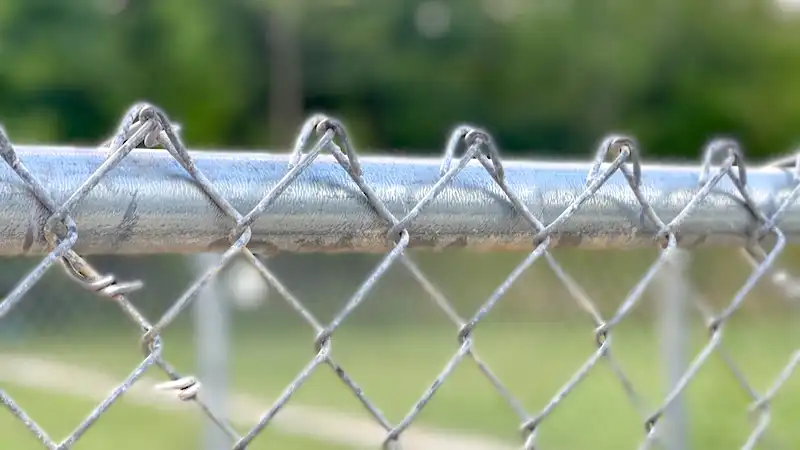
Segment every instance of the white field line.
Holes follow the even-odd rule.
[[[83,398],[99,403],[122,381],[102,371],[92,370],[63,362],[27,355],[0,354],[0,382]],[[354,448],[380,448],[385,432],[380,426],[370,421],[329,409],[295,405],[286,405],[274,418],[270,425],[283,433],[304,436],[324,442],[333,443]],[[428,429],[415,424],[402,434],[403,448],[417,450],[509,450],[518,448],[505,442],[481,436],[468,435],[464,433]],[[175,394],[154,389],[156,380],[144,376],[120,400],[161,410],[178,411],[194,408],[191,402],[180,401]],[[241,394],[233,394],[229,400],[229,421],[242,426],[253,426],[269,404]]]

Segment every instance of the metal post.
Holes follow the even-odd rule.
[[[196,299],[194,309],[194,328],[197,370],[199,378],[203,384],[202,394],[209,407],[223,417],[227,415],[228,368],[229,342],[229,325],[230,315],[228,297],[223,283],[212,280]],[[204,436],[201,446],[206,450],[218,450],[231,447],[230,438],[210,419],[206,419],[204,426]],[[191,258],[195,271],[200,274],[216,261],[219,255],[204,253]]]
[[[688,298],[691,292],[686,273],[690,260],[690,253],[683,249],[675,249],[671,254],[673,264],[661,272],[658,282],[660,292],[659,299],[660,344],[667,393],[674,388],[687,368],[687,353],[690,331],[687,326]],[[665,411],[661,433],[667,450],[688,450],[689,444],[687,411],[683,393]]]

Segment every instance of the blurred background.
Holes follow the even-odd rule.
[[[288,149],[304,118],[321,111],[344,121],[361,154],[439,155],[452,126],[465,121],[490,130],[505,157],[588,161],[599,139],[614,131],[636,136],[646,161],[697,164],[705,141],[721,134],[739,139],[751,161],[787,153],[800,141],[800,10],[794,2],[770,0],[391,0],[74,0],[3,0],[0,9],[0,120],[15,143],[97,144],[109,137],[126,108],[140,99],[159,105],[178,123],[189,148]],[[142,360],[138,345],[139,330],[113,305],[83,291],[54,269],[0,325],[0,385],[56,439],[71,431],[103,396],[103,380],[119,381]],[[204,334],[198,312],[186,314],[164,334],[166,358],[185,374],[211,370],[227,375],[229,412],[245,430],[313,356],[313,332],[282,298],[241,265],[222,276],[215,298],[231,316],[214,322],[230,341],[215,350],[197,346]],[[456,328],[401,265],[396,266],[334,336],[336,358],[393,424],[401,420],[457,349]],[[529,270],[474,333],[478,351],[529,413],[537,413],[595,350],[592,321],[544,263]],[[664,398],[670,367],[695,355],[707,339],[701,316],[691,309],[664,311],[663,297],[686,300],[702,294],[714,307],[723,308],[748,276],[749,267],[731,248],[693,251],[687,264],[686,292],[669,294],[670,279],[650,289],[641,305],[615,335],[615,354],[650,412]],[[631,449],[643,438],[643,419],[608,366],[602,362],[540,427],[541,449]],[[251,448],[359,448],[359,433],[377,430],[353,395],[328,367],[321,367],[289,403],[306,407],[258,437]],[[197,410],[175,410],[172,403],[132,396],[113,406],[74,447],[78,449],[213,449]],[[792,305],[768,286],[759,286],[726,328],[726,348],[753,386],[763,393],[799,345]],[[677,448],[738,449],[755,424],[746,409],[752,399],[720,357],[712,357],[687,389]],[[464,361],[411,428],[460,437],[469,432],[499,442],[519,443],[521,421],[470,361]],[[380,255],[278,255],[267,264],[322,322],[330,320],[380,260]],[[471,316],[525,254],[452,252],[414,254],[424,270],[464,317]],[[557,250],[553,253],[608,318],[658,255],[656,248],[638,251]],[[147,286],[131,298],[154,321],[196,277],[199,263],[181,255],[146,257],[91,257],[90,261],[123,279],[143,279]],[[800,383],[792,378],[775,399],[769,448],[800,448]],[[2,448],[39,449],[33,436],[8,413],[0,413]],[[0,262],[0,293],[7,293],[38,260],[8,257]],[[800,269],[797,251],[789,250],[781,263]],[[360,419],[341,426],[342,417]],[[665,325],[676,312],[684,316]]]

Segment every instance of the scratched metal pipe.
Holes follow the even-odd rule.
[[[71,213],[80,231],[76,250],[84,254],[143,254],[217,251],[226,248],[233,221],[222,214],[164,150],[136,150],[108,175]],[[329,155],[321,156],[253,223],[250,249],[261,252],[378,252],[392,248],[385,236],[388,229],[346,173]],[[503,193],[478,163],[473,161],[410,225],[411,247],[441,249],[463,247],[474,250],[530,250],[534,229],[508,204]],[[553,245],[591,248],[652,246],[656,228],[642,220],[641,209],[623,175],[618,172],[553,235]],[[245,214],[287,173],[288,155],[278,154],[192,151],[198,166],[232,204]],[[505,161],[506,180],[532,212],[546,224],[554,220],[583,190],[589,163],[566,163]],[[681,246],[739,246],[746,242],[747,231],[755,224],[752,216],[736,197],[732,183],[726,178],[683,224],[680,230]],[[48,215],[8,166],[1,164],[0,175],[0,255],[42,254],[48,250],[41,229]],[[439,179],[439,159],[362,157],[364,177],[397,218],[404,216]],[[17,146],[21,159],[60,203],[67,199],[103,160],[106,154],[93,148]],[[700,166],[645,165],[642,170],[644,194],[665,223],[677,215],[697,190]],[[794,187],[790,172],[780,169],[750,169],[748,183],[754,198],[768,217]],[[779,224],[790,241],[800,240],[800,205],[793,205]]]

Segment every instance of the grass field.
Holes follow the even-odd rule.
[[[77,442],[76,449],[105,449],[132,450],[136,449],[169,450],[198,448],[201,426],[196,416],[189,414],[171,414],[149,407],[132,405],[124,401],[109,410],[106,417],[102,418],[98,426],[93,427]],[[20,404],[30,406],[35,413],[35,419],[56,440],[73,430],[80,418],[94,407],[94,403],[79,397],[46,394],[32,389],[15,387],[13,391],[14,398]],[[44,448],[20,422],[10,420],[10,416],[4,414],[0,422],[0,433],[4,447],[23,450]],[[337,450],[347,448],[318,442],[305,438],[277,433],[270,430],[264,434],[263,439],[255,442],[252,448],[269,448],[294,449],[323,448]]]
[[[362,326],[342,329],[333,336],[333,356],[393,423],[399,422],[434,379],[458,347],[452,328],[426,327],[373,328]],[[540,410],[594,350],[591,325],[555,323],[491,323],[475,331],[476,350],[532,415]],[[635,448],[643,436],[643,421],[603,360],[540,426],[539,441],[544,449],[610,449]],[[423,411],[415,424],[485,434],[519,444],[519,420],[470,360],[464,360]],[[235,332],[231,368],[234,389],[260,399],[265,409],[313,355],[312,334],[268,329],[256,332],[252,328]],[[693,449],[725,449],[741,447],[756,422],[746,414],[749,399],[718,356],[712,356],[686,390]],[[90,450],[105,448],[195,448],[199,426],[195,415],[171,414],[122,403],[113,407],[75,448]],[[757,390],[764,392],[796,348],[797,334],[788,320],[774,317],[759,321],[732,321],[726,333],[725,346]],[[120,379],[141,360],[134,336],[120,332],[92,338],[89,333],[51,338],[27,339],[1,347],[4,352],[45,355],[115,374]],[[658,346],[652,325],[622,326],[614,335],[613,351],[651,411],[664,395]],[[90,408],[92,403],[60,395],[56,397],[10,385],[3,387],[40,423],[56,436],[72,428]],[[321,366],[299,390],[289,404],[325,406],[368,417],[354,396],[327,366]],[[796,376],[785,385],[773,403],[770,439],[789,448],[800,448],[800,401],[800,383]],[[164,335],[166,359],[188,374],[193,369],[192,335],[179,330]],[[252,448],[343,448],[284,435],[269,427]],[[6,448],[33,449],[29,433],[6,414],[0,414],[0,429]],[[699,326],[693,340],[693,356],[706,340]],[[161,376],[154,369],[149,376]]]

